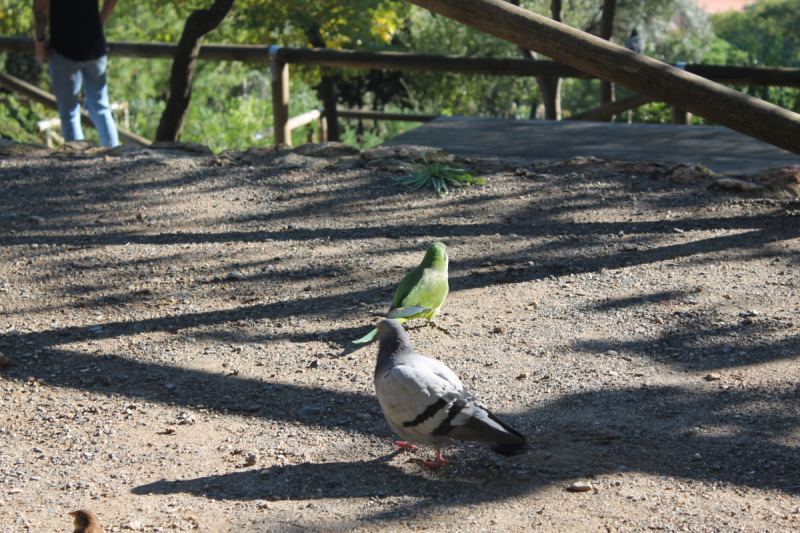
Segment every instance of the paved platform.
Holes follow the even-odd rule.
[[[384,145],[412,144],[440,147],[450,154],[477,157],[517,157],[529,159],[561,161],[576,156],[592,156],[606,160],[644,160],[673,164],[690,162],[702,164],[719,173],[740,176],[753,174],[767,167],[800,164],[800,157],[726,128],[707,126],[688,126],[533,120],[515,120],[473,117],[440,117],[413,130],[389,140]]]

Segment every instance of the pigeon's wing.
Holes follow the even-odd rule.
[[[509,444],[516,445],[524,443],[524,437],[488,411],[463,385],[455,374],[444,363],[425,357],[417,356],[393,368],[382,377],[379,387],[379,400],[387,417],[395,425],[420,434],[497,445]]]

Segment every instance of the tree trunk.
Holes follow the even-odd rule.
[[[233,4],[234,0],[215,0],[210,9],[196,10],[188,17],[174,57],[170,80],[170,92],[166,107],[162,115],[156,134],[156,141],[179,141],[188,111],[191,99],[192,81],[200,48],[205,35],[217,28],[227,15]]]
[[[616,0],[604,0],[601,22],[600,37],[606,40],[610,41],[612,37],[616,5]],[[606,104],[615,100],[615,91],[614,84],[605,80],[601,80],[600,85],[600,96],[601,104]],[[611,116],[609,121],[613,122],[615,117]]]
[[[327,126],[327,139],[330,141],[339,141],[339,136],[338,115],[336,107],[338,98],[334,77],[328,70],[323,68],[321,71],[321,80],[318,90],[318,95],[323,104]],[[320,27],[314,23],[305,30],[306,35],[313,48],[327,48],[327,44],[322,36]]]
[[[562,78],[557,78],[542,77],[536,76],[545,110],[545,118],[548,120],[561,120],[562,115],[561,104],[561,92]],[[563,18],[562,0],[551,0],[551,12],[553,20],[557,22],[561,22]],[[533,51],[520,47],[518,48],[522,56],[528,59],[538,59],[538,54]],[[511,4],[519,7],[520,0],[508,0]],[[536,109],[534,106],[531,110],[531,119],[535,118]]]

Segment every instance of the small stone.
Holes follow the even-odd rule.
[[[778,237],[774,236],[770,237],[767,240],[768,243],[775,243],[779,241]]]
[[[658,324],[663,324],[664,322],[664,320],[660,317],[655,317],[654,322]]]
[[[322,406],[314,405],[308,405],[298,410],[297,414],[300,418],[307,419],[316,418],[324,414],[324,409]]]
[[[38,447],[34,447],[33,450],[34,452],[39,453],[44,453],[44,451],[43,449]]]
[[[257,463],[259,459],[259,455],[256,453],[249,453],[245,458],[245,465],[248,466],[253,466]]]
[[[682,229],[678,228],[673,228],[673,232],[676,233],[682,234],[686,232]]]
[[[692,458],[693,461],[700,461],[702,460],[702,456],[698,453],[695,453]]]
[[[712,373],[708,373],[703,379],[710,382],[713,381],[717,381],[721,380],[721,376],[718,374]]]
[[[134,531],[140,531],[142,530],[142,526],[140,522],[134,520],[130,522],[129,522],[123,526],[124,529]]]
[[[481,267],[491,267],[493,264],[493,262],[488,260],[481,263],[480,264]]]
[[[517,376],[517,379],[521,380],[523,379],[527,379],[529,375],[525,372],[521,373]]]
[[[370,414],[364,413],[358,413],[360,414],[356,414],[355,418],[360,421],[367,421],[372,420],[372,416]]]
[[[268,469],[264,469],[259,472],[259,476],[263,478],[271,476],[270,475],[270,470]]]
[[[320,365],[320,361],[318,360],[314,360],[309,364],[309,368],[310,368],[314,369],[319,367]]]
[[[572,492],[588,492],[594,489],[591,483],[585,482],[575,482],[566,489],[567,491]]]
[[[43,217],[39,216],[32,215],[27,218],[27,222],[37,225],[42,225],[45,223],[45,219]]]
[[[245,279],[245,277],[243,274],[236,272],[231,272],[226,275],[225,279],[229,281],[241,281]]]
[[[2,368],[6,368],[11,366],[14,364],[13,360],[7,357],[3,356],[0,355],[0,367]]]
[[[493,330],[492,328],[492,333],[499,334],[505,333],[507,331],[506,330],[505,326],[494,326]]]
[[[169,427],[165,428],[164,433],[168,435],[173,435],[177,433],[177,428],[170,426],[172,427]]]

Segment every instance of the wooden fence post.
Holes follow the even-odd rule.
[[[525,48],[534,50],[590,74],[613,82],[650,97],[679,107],[699,116],[796,154],[800,154],[800,115],[663,63],[531,12],[514,6],[502,0],[406,0],[414,4]]]
[[[292,142],[291,137],[291,130],[289,127],[289,72],[287,63],[279,61],[277,56],[280,46],[274,45],[269,48],[271,80],[272,101],[273,111],[274,145],[278,145],[284,143],[291,146]]]
[[[332,74],[328,73],[324,73],[322,77],[320,90],[323,102],[324,112],[325,119],[327,123],[327,141],[339,141],[339,131],[337,105],[338,96],[336,91],[335,80]]]

